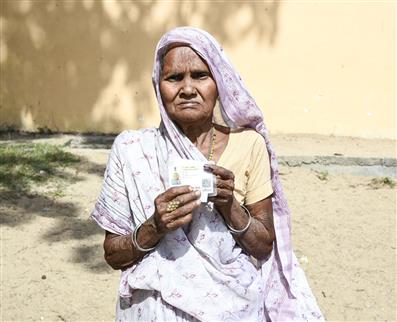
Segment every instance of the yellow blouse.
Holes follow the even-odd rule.
[[[243,131],[235,132],[230,132],[228,143],[217,164],[233,172],[235,176],[235,187],[234,194],[239,203],[252,204],[269,196],[273,193],[271,181],[270,163],[264,138],[259,134],[253,130],[248,129]]]

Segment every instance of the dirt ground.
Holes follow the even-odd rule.
[[[1,225],[1,278],[2,282],[1,321],[114,321],[114,310],[119,274],[104,263],[102,246],[103,232],[88,218],[100,189],[102,176],[108,153],[105,149],[74,149],[70,150],[82,156],[84,160],[79,169],[70,173],[74,178],[73,182],[66,186],[64,196],[53,198],[42,196],[0,200]],[[396,188],[382,187],[375,189],[369,184],[372,178],[346,174],[330,174],[325,177],[308,168],[283,166],[281,170],[282,179],[292,212],[294,249],[305,271],[322,310],[328,321],[396,321]],[[328,139],[312,136],[303,140],[298,136],[278,136],[273,142],[280,155],[326,154],[338,153],[364,156],[395,157],[395,142],[386,140],[359,140],[348,138]]]

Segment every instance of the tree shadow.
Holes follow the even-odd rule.
[[[81,264],[87,269],[97,273],[111,271],[103,259],[103,254],[101,254],[101,248],[96,245],[87,245],[87,239],[95,235],[99,235],[104,236],[104,231],[92,220],[89,217],[77,202],[66,201],[48,194],[45,189],[40,189],[31,191],[26,187],[19,190],[5,189],[0,190],[0,226],[15,229],[23,225],[29,224],[39,217],[51,218],[55,220],[55,225],[41,234],[40,239],[49,244],[62,242],[69,240],[79,240],[79,246],[71,248],[72,254],[69,260],[75,263]],[[89,174],[102,177],[105,169],[105,165],[89,161],[85,158],[81,156],[79,164],[73,166],[77,171],[73,177],[67,179],[64,174],[58,176],[63,171],[57,170],[58,175],[57,179],[62,179],[66,185],[75,185],[84,180],[83,176]],[[26,137],[24,140],[29,143]]]
[[[105,262],[103,255],[103,250],[96,245],[92,245],[88,246],[86,244],[74,249],[71,259],[74,263],[78,263],[87,269],[93,272],[98,273],[111,272],[112,268]]]
[[[20,197],[16,203],[15,195],[11,196],[3,193],[0,196],[1,207],[0,208],[0,226],[13,228],[30,223],[39,216],[56,219],[56,225],[45,232],[41,237],[43,241],[50,244],[62,242],[68,240],[77,240],[82,243],[79,246],[71,248],[72,253],[69,260],[82,265],[87,269],[96,273],[109,272],[112,270],[106,263],[103,258],[103,250],[97,245],[87,245],[86,239],[94,235],[104,235],[104,231],[95,222],[89,218],[81,218],[81,208],[70,202],[64,202],[50,198],[45,196],[35,195]]]
[[[67,186],[78,184],[84,180],[83,174],[91,174],[102,177],[106,167],[104,164],[95,163],[83,157],[79,157],[78,163],[71,164],[61,167],[58,165],[51,166],[52,175],[48,180],[41,182],[34,182],[35,187],[32,189],[28,180],[21,180],[21,175],[10,181],[23,181],[22,184],[15,186],[2,181],[3,186],[0,192],[0,224],[12,227],[28,223],[35,219],[37,216],[60,219],[65,219],[71,223],[72,228],[72,234],[68,234],[71,238],[78,239],[84,236],[95,234],[99,231],[92,228],[89,223],[78,218],[81,210],[75,203],[66,201],[52,194],[51,187],[55,182],[62,184],[64,189]],[[32,158],[27,162],[33,165],[36,173],[40,168],[40,160]],[[12,162],[12,159],[2,158],[1,162]],[[47,239],[50,241],[57,241],[51,239],[49,234]],[[26,139],[25,143],[30,143]],[[67,230],[66,226],[60,226],[63,227]],[[1,174],[0,178],[5,174]],[[73,175],[70,174],[74,171]]]
[[[22,194],[11,191],[1,192],[0,197],[1,206],[0,211],[0,225],[4,226],[15,227],[26,224],[34,220],[37,216],[53,218],[62,218],[66,217],[70,218],[76,216],[78,209],[73,203],[60,201],[48,196],[37,194]]]
[[[2,24],[1,32],[3,56],[0,62],[3,76],[7,81],[2,83],[0,94],[3,98],[0,109],[1,127],[32,130],[50,131],[118,132],[126,128],[152,126],[158,122],[158,112],[153,104],[154,97],[150,77],[155,46],[162,34],[173,27],[183,25],[198,25],[213,34],[223,45],[236,46],[247,37],[253,35],[259,40],[268,42],[270,46],[274,45],[278,30],[277,19],[280,3],[276,1],[206,2],[183,0],[167,3],[160,1],[130,1],[126,0],[104,1],[59,1],[55,0],[41,1],[27,0],[23,1],[1,0]]]

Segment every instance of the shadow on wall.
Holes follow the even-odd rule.
[[[0,128],[30,131],[40,131],[118,132],[126,128],[136,128],[156,125],[159,119],[151,82],[151,74],[155,45],[163,33],[176,26],[191,25],[203,28],[213,34],[224,46],[238,46],[240,40],[252,35],[273,45],[277,32],[277,22],[278,2],[198,2],[183,0],[170,3],[158,1],[96,0],[66,1],[1,0],[1,52],[0,59],[2,78],[1,85]]]

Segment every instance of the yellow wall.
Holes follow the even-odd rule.
[[[118,132],[123,129],[157,125],[159,120],[151,80],[154,47],[164,32],[178,25],[192,25],[206,29],[220,41],[254,97],[263,109],[267,124],[272,133],[310,133],[385,138],[395,138],[396,123],[395,98],[395,1],[294,1],[254,2],[152,1],[102,0],[61,1],[1,0],[1,46],[0,50],[1,84],[0,127],[4,129],[9,126],[28,131],[47,128],[55,131]]]

